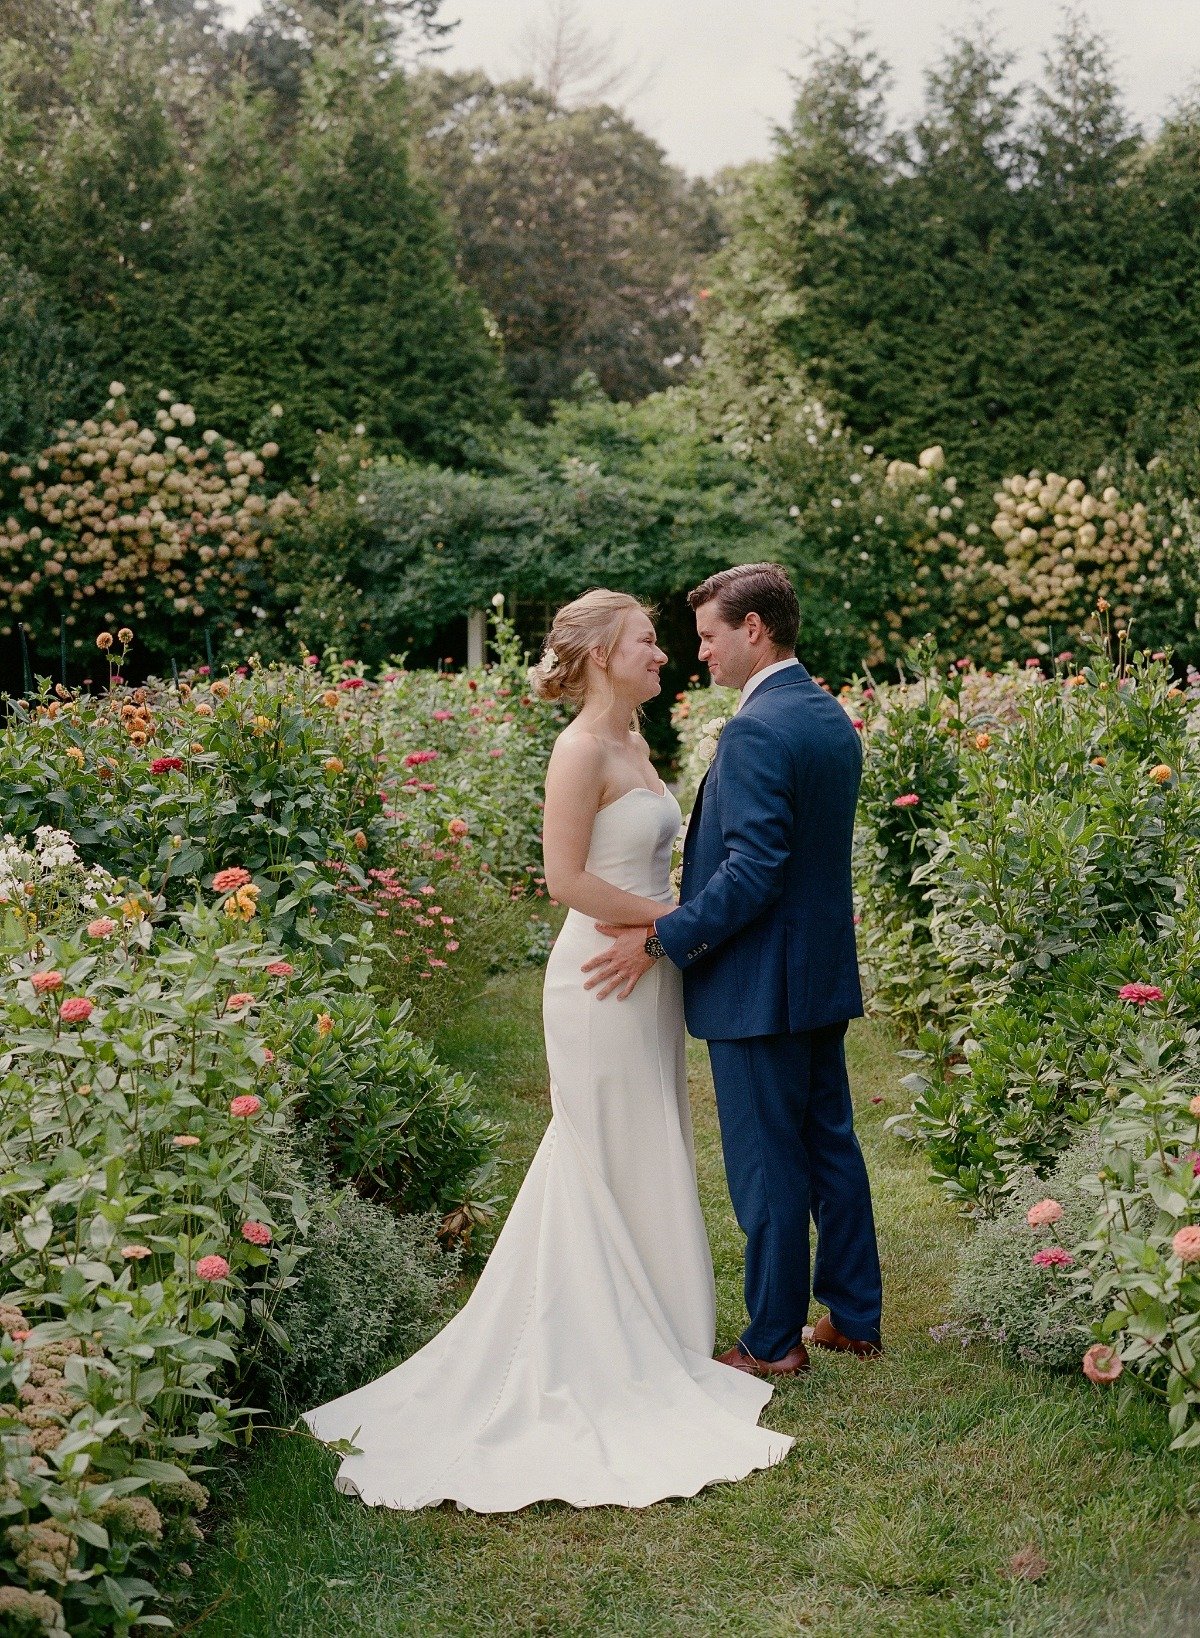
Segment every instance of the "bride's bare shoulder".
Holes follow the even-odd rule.
[[[572,724],[562,731],[553,745],[549,766],[550,773],[569,775],[574,778],[600,778],[605,767],[605,750],[599,739],[587,730]]]

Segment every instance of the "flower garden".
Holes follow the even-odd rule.
[[[440,1064],[426,1043],[434,1027],[494,970],[536,959],[544,948],[535,788],[557,717],[529,699],[510,628],[496,615],[497,662],[484,673],[415,674],[396,667],[375,681],[344,662],[190,673],[173,683],[130,687],[120,677],[137,636],[128,628],[98,634],[109,683],[90,696],[48,686],[11,705],[0,762],[0,1607],[12,1625],[85,1634],[164,1624],[203,1536],[208,1474],[219,1446],[236,1446],[254,1422],[285,1417],[374,1373],[436,1324],[473,1231],[489,1220],[488,1181],[498,1130],[477,1109],[471,1082]]]

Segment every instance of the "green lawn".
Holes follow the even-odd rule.
[[[787,1462],[739,1483],[635,1513],[612,1509],[578,1512],[556,1503],[489,1520],[446,1508],[412,1515],[369,1510],[332,1490],[334,1460],[308,1439],[265,1437],[247,1460],[225,1475],[226,1510],[196,1563],[190,1632],[209,1638],[367,1638],[377,1635],[596,1634],[895,1634],[934,1638],[964,1634],[1191,1634],[1200,1630],[1200,1473],[1194,1459],[1169,1454],[1162,1412],[1144,1400],[1001,1365],[993,1353],[934,1345],[927,1328],[945,1317],[947,1284],[964,1227],[926,1181],[920,1159],[883,1130],[883,1119],[901,1105],[900,1064],[883,1029],[864,1021],[851,1030],[851,1071],[874,1189],[885,1264],[887,1358],[876,1364],[819,1356],[810,1379],[781,1386],[764,1419],[798,1438]],[[549,1116],[539,1017],[539,973],[501,980],[441,1038],[443,1055],[476,1075],[486,1104],[510,1123],[504,1186],[510,1199]],[[692,1067],[701,1183],[717,1269],[721,1347],[740,1329],[740,1238],[728,1205],[705,1055],[693,1047]],[[1047,1565],[1036,1581],[1013,1576],[1010,1562],[1023,1548],[1035,1548]]]

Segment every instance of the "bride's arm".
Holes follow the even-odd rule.
[[[594,820],[599,809],[603,786],[603,752],[589,736],[562,738],[555,746],[547,772],[543,833],[544,876],[549,895],[569,907],[606,923],[645,927],[664,911],[664,904],[618,888],[587,871],[586,866]]]

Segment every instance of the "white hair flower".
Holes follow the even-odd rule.
[[[558,666],[558,657],[556,652],[553,648],[548,646],[545,650],[541,661],[540,668],[544,674],[548,675]]]

